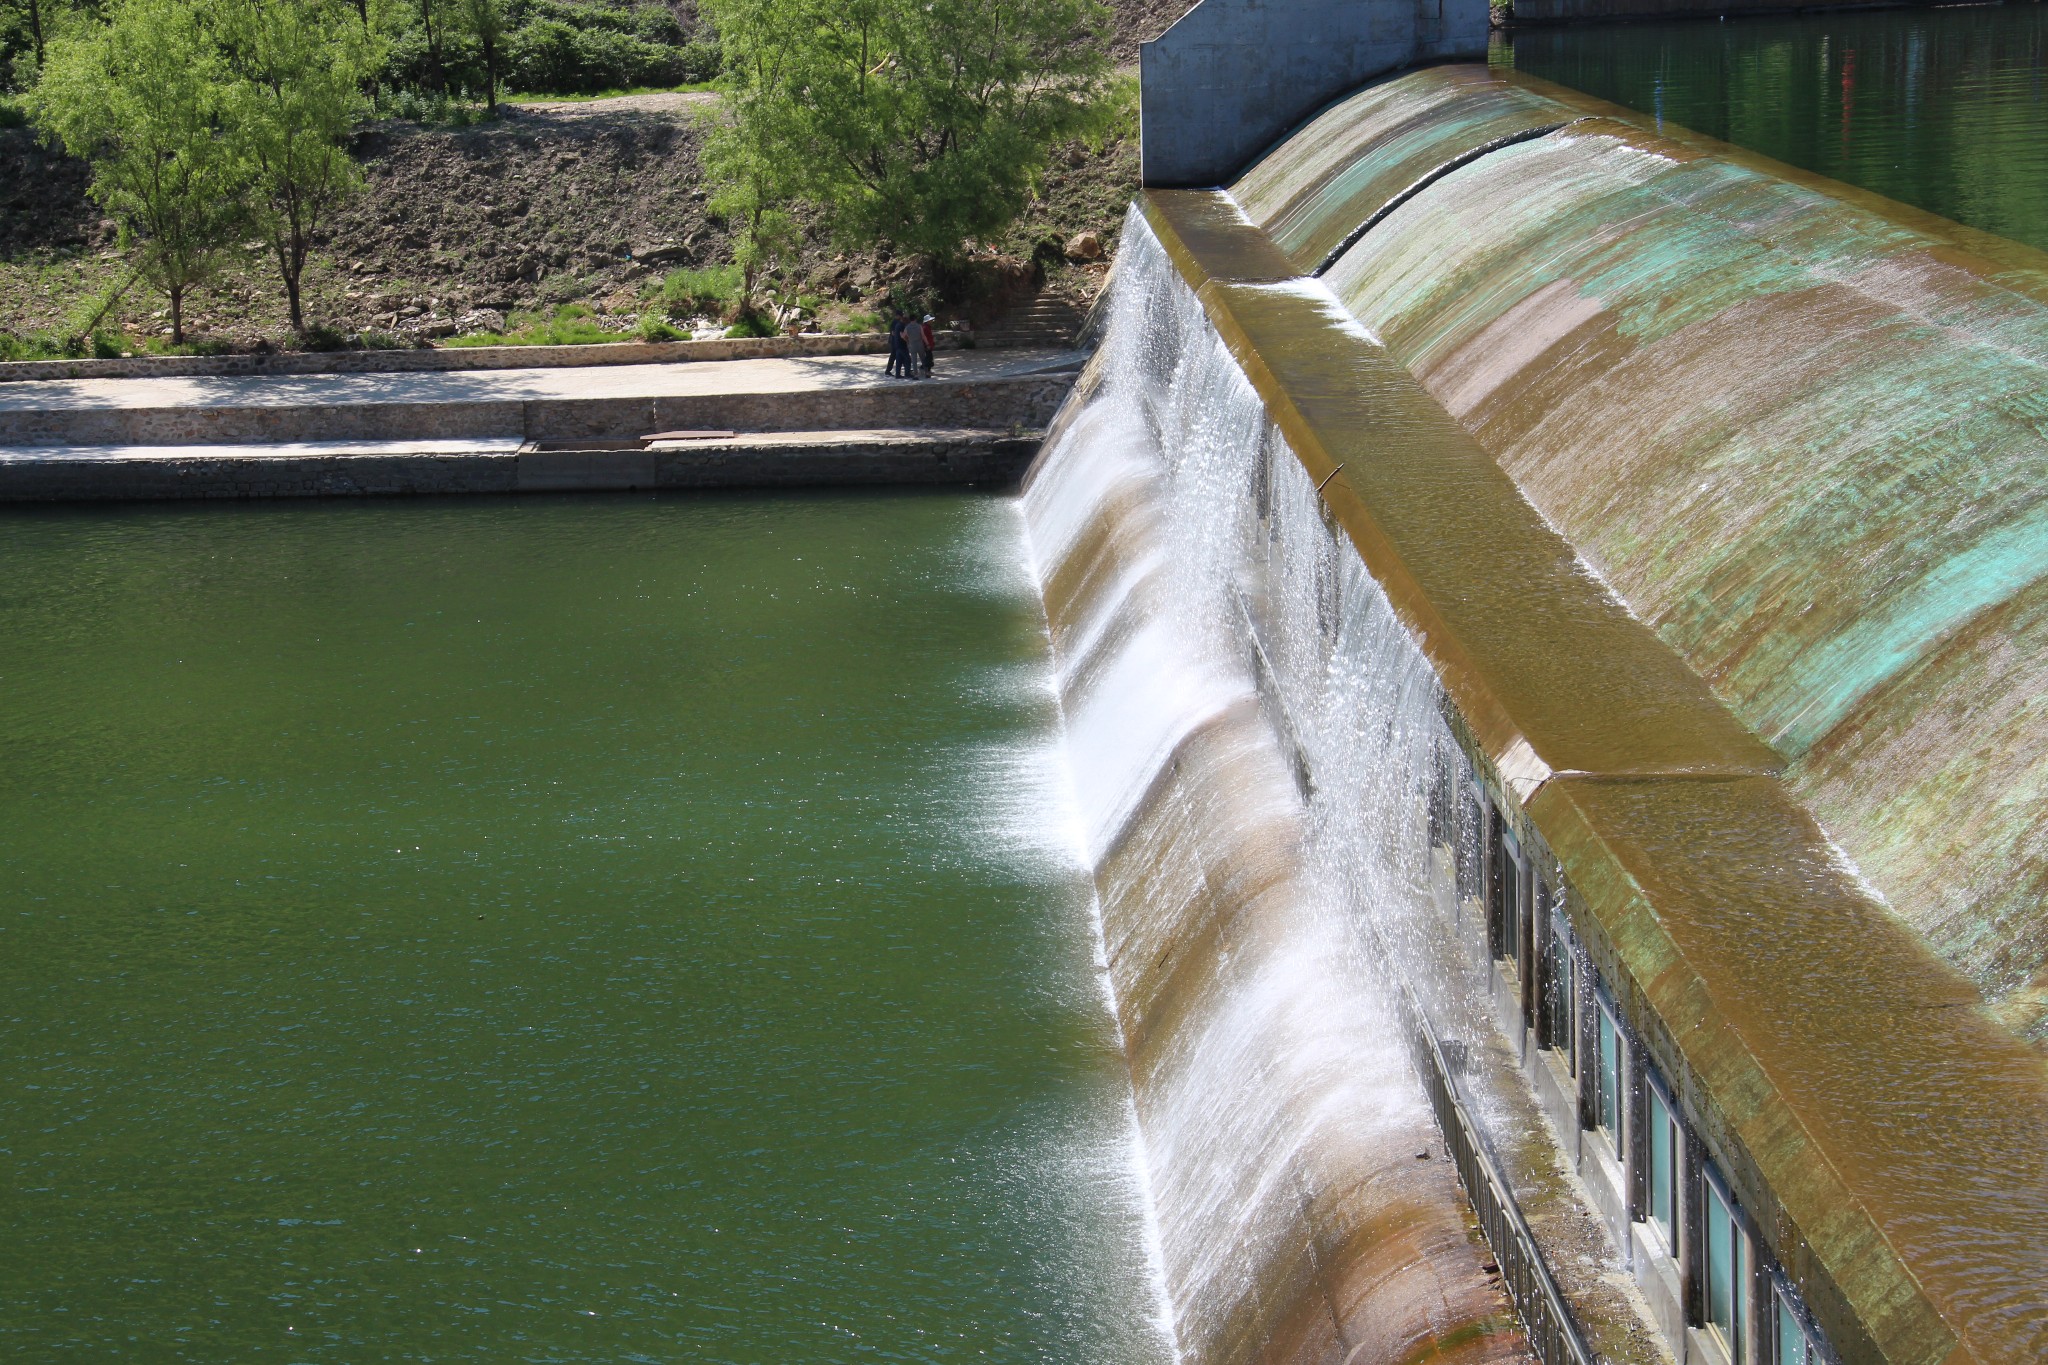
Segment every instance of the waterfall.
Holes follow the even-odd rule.
[[[1453,751],[1432,674],[1360,563],[1325,526],[1315,490],[1150,231],[1135,213],[1126,225],[1104,343],[1049,439],[1025,491],[1025,514],[1053,641],[1073,775],[1098,902],[1106,974],[1126,1045],[1165,1291],[1180,1354],[1190,1362],[1519,1358],[1521,1349],[1483,1246],[1472,1232],[1415,1074],[1394,1003],[1401,943],[1431,926],[1427,794]]]

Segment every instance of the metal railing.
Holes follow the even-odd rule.
[[[1504,1288],[1523,1323],[1536,1357],[1545,1365],[1598,1365],[1598,1356],[1588,1347],[1514,1198],[1512,1188],[1462,1094],[1453,1067],[1411,991],[1404,985],[1400,991],[1419,1074],[1450,1153],[1496,1262]]]

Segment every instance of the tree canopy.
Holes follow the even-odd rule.
[[[184,292],[205,278],[226,243],[252,229],[269,241],[285,285],[291,325],[305,331],[299,283],[316,234],[332,210],[360,183],[361,173],[343,145],[367,107],[361,89],[376,57],[374,40],[354,11],[337,0],[115,0],[103,23],[83,26],[50,43],[29,102],[38,127],[92,167],[92,194],[116,220],[137,257],[138,273],[168,296],[174,341],[181,341]]]
[[[106,25],[86,28],[52,43],[31,102],[38,124],[93,167],[92,195],[120,226],[125,240],[137,250],[138,269],[169,301],[174,341],[183,341],[183,302],[187,289],[208,277],[226,239],[236,230],[244,170],[220,129],[225,75],[201,6],[191,0],[119,0]]]
[[[848,242],[886,241],[901,249],[941,260],[956,257],[965,243],[999,232],[1028,204],[1052,145],[1091,127],[1104,92],[1107,12],[1096,0],[703,0],[724,47],[726,100],[706,151],[707,170],[724,185],[728,203],[793,198],[815,205],[832,235]]]

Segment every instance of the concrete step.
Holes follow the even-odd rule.
[[[1037,451],[1042,431],[954,427],[918,429],[880,428],[763,432],[642,449],[637,441],[537,443],[508,437],[149,445],[65,445],[0,447],[0,502],[247,498],[903,484],[1014,485]]]
[[[1065,298],[1039,295],[1015,307],[976,334],[976,345],[996,347],[1037,346],[1062,347],[1072,345],[1085,320],[1086,311]]]

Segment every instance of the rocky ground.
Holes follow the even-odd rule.
[[[496,123],[444,130],[390,122],[364,131],[356,145],[367,183],[326,232],[304,281],[307,319],[343,336],[403,345],[502,328],[509,314],[584,305],[594,326],[624,333],[650,305],[644,294],[669,269],[729,261],[727,232],[704,208],[696,110],[689,99],[670,96],[511,109]],[[1134,138],[1093,150],[1080,144],[1058,149],[1042,196],[1004,238],[983,250],[965,277],[932,281],[908,263],[872,254],[848,258],[814,242],[788,274],[791,291],[816,299],[823,325],[852,325],[896,289],[980,324],[1044,287],[1079,300],[1091,297],[1107,270],[1095,244],[1111,244],[1137,180]],[[0,332],[75,332],[129,271],[112,230],[87,197],[84,167],[39,145],[27,129],[0,129]],[[236,349],[293,344],[275,268],[261,244],[250,242],[187,304],[189,340]],[[161,301],[138,287],[111,314],[129,346],[163,345],[168,329]]]

